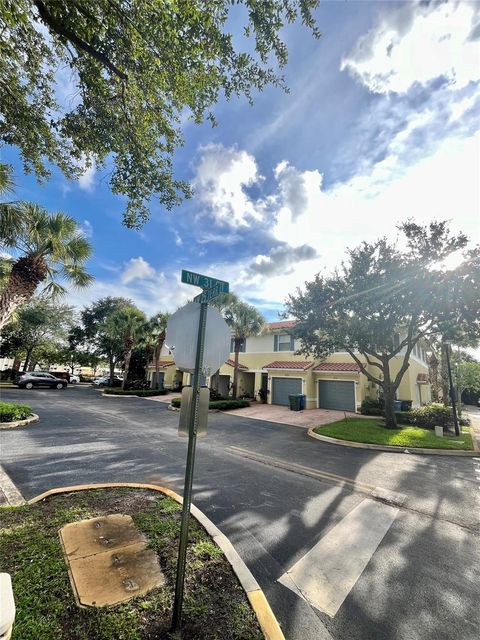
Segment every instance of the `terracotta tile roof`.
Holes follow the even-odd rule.
[[[174,361],[164,361],[160,360],[159,363],[159,367],[162,368],[166,368],[175,364]],[[153,363],[153,367],[155,365],[154,361]]]
[[[292,328],[295,326],[296,322],[294,321],[280,321],[278,322],[266,323],[267,330],[283,329],[287,329]]]
[[[321,363],[316,366],[312,371],[349,371],[360,372],[360,367],[355,363],[331,363],[325,362],[327,363]]]
[[[426,373],[418,373],[417,376],[417,383],[428,383],[429,381],[429,375]]]
[[[230,359],[228,359],[225,364],[226,364],[233,367],[235,366],[235,364],[234,360]],[[244,365],[239,363],[239,369],[247,370],[248,368],[248,367]]]
[[[278,369],[301,370],[306,370],[310,368],[314,363],[311,361],[274,361],[264,366],[263,365],[263,369]]]

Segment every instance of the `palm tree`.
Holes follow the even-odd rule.
[[[93,251],[90,244],[83,236],[76,220],[61,212],[51,214],[41,206],[26,202],[8,204],[0,204],[0,245],[13,251],[18,257],[14,257],[6,285],[0,297],[0,329],[8,322],[16,308],[28,301],[32,298],[39,284],[46,283],[45,291],[53,295],[61,294],[66,291],[57,279],[63,280],[77,287],[87,286],[93,278],[85,271],[84,264]]]
[[[234,369],[233,388],[232,392],[233,398],[237,397],[238,376],[239,362],[239,352],[242,345],[246,338],[258,335],[262,330],[266,322],[264,317],[259,313],[255,307],[244,302],[236,300],[229,305],[224,307],[223,313],[225,320],[231,329],[234,341],[234,351],[235,355],[234,364]]]
[[[136,343],[139,342],[146,328],[146,319],[145,314],[133,305],[126,305],[110,316],[107,321],[110,334],[121,341],[123,346],[124,372],[122,383],[122,389],[124,389],[128,376],[130,361],[133,349]]]
[[[160,312],[151,317],[148,322],[147,333],[153,348],[153,352],[155,368],[155,382],[156,388],[158,388],[159,372],[159,364],[162,350],[165,340],[167,324],[170,314],[165,312]]]

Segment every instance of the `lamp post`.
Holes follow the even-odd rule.
[[[455,392],[454,388],[450,360],[450,341],[444,339],[443,342],[445,349],[446,359],[449,379],[450,395],[452,404],[453,420],[454,420],[455,434],[459,437],[460,432],[457,414],[456,407]]]

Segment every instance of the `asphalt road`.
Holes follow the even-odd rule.
[[[480,632],[480,459],[382,453],[334,446],[307,438],[305,429],[217,413],[209,416],[209,435],[198,441],[193,501],[229,537],[265,591],[288,640],[383,640],[478,640]],[[0,431],[0,462],[26,499],[56,486],[108,481],[155,482],[182,492],[187,440],[177,437],[178,413],[168,411],[165,404],[145,399],[103,397],[94,389],[77,387],[62,391],[38,391],[2,390],[2,401],[27,401],[41,418],[38,424],[16,430]],[[335,615],[331,617],[311,606],[298,594],[276,581],[369,496],[369,486],[381,489],[379,502],[392,501],[398,509],[395,519]],[[338,541],[338,550],[350,549],[356,532],[343,532]]]

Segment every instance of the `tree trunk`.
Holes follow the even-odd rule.
[[[13,380],[16,378],[19,372],[21,362],[21,358],[15,355],[14,360],[12,367],[12,370],[10,379]]]
[[[388,360],[383,362],[383,369],[384,381],[383,386],[384,394],[385,426],[390,429],[397,429],[397,422],[394,409],[395,393],[396,390],[394,384],[391,382],[389,365]]]
[[[432,398],[432,402],[439,402],[439,362],[433,353],[429,360],[429,369]]]
[[[394,407],[395,395],[395,391],[393,387],[389,384],[388,390],[384,386],[385,420],[385,424],[386,428],[393,429],[397,429],[397,422]]]
[[[127,380],[129,369],[129,365],[132,353],[132,349],[128,349],[125,353],[124,360],[124,372],[123,376],[122,385],[121,387],[124,391]]]
[[[23,367],[22,371],[25,373],[28,369],[28,365],[33,348],[32,346],[31,348],[27,349]]]
[[[114,364],[114,359],[112,355],[109,355],[109,362],[110,378],[109,383],[112,387],[113,384],[114,372],[115,362]]]
[[[239,357],[239,353],[241,344],[241,340],[235,339],[234,348],[234,352],[235,356],[234,361],[234,372],[233,383],[232,394],[233,400],[237,398],[238,377]]]
[[[47,266],[43,256],[25,256],[15,262],[10,273],[6,287],[0,297],[0,330],[9,322],[12,315],[17,308],[32,298],[39,283],[43,281],[47,274]]]
[[[441,357],[441,368],[440,375],[441,379],[442,401],[445,406],[449,406],[450,402],[449,393],[449,382],[447,362],[445,351],[446,347],[447,348],[445,344],[442,344]]]

